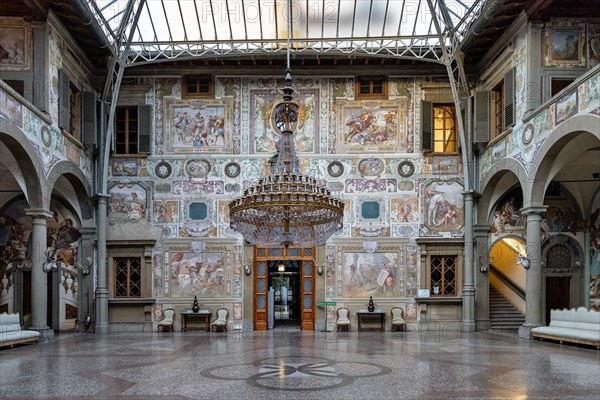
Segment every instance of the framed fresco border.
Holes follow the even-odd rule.
[[[341,153],[388,152],[404,152],[407,136],[407,115],[406,98],[402,97],[394,100],[369,100],[351,101],[342,99],[337,101],[337,152]]]
[[[109,223],[122,223],[123,221],[132,222],[144,222],[149,221],[150,217],[151,197],[153,191],[152,185],[142,181],[134,181],[126,183],[116,182],[109,183],[108,192],[112,196],[109,200]],[[145,192],[143,201],[135,202],[140,204],[140,206],[134,206],[133,195],[131,200],[127,200],[128,209],[124,209],[122,205],[115,203],[116,197],[113,193],[116,187],[124,192],[128,189],[134,189],[135,186],[138,186]],[[120,219],[110,215],[116,212],[113,210],[118,210],[119,213],[126,213],[126,219]],[[143,215],[138,218],[141,205],[143,205]],[[139,197],[137,191],[135,198]]]
[[[573,88],[555,101],[555,126],[563,122],[568,119],[574,115],[578,113],[578,93],[577,88]]]
[[[423,182],[420,188],[420,209],[421,219],[420,224],[421,230],[421,234],[425,236],[434,236],[451,237],[460,235],[464,227],[464,203],[463,198],[464,184],[462,179],[428,179]],[[459,185],[453,190],[442,190],[447,189],[452,185]]]
[[[187,99],[183,100],[172,98],[164,98],[165,122],[165,133],[166,152],[171,153],[188,154],[203,153],[227,154],[232,153],[233,135],[233,98],[213,99]]]
[[[544,63],[544,67],[566,67],[577,68],[586,66],[586,39],[585,34],[586,28],[585,24],[563,23],[554,23],[546,26],[544,33],[544,42],[543,46],[545,54]]]
[[[176,278],[173,285],[172,279],[173,267],[172,261],[174,256],[178,253],[188,254],[190,255],[194,254],[202,257],[202,254],[222,254],[225,259],[225,274],[231,285],[231,278],[235,273],[235,268],[239,266],[241,272],[241,263],[238,246],[236,239],[225,239],[203,238],[201,239],[189,238],[182,239],[167,239],[163,241],[164,251],[162,256],[168,273],[165,274],[165,297],[172,297],[172,290],[178,291],[179,285]],[[194,252],[192,243],[203,249],[201,252]],[[224,298],[230,297],[230,295],[225,295]],[[174,296],[178,299],[182,296]],[[227,280],[225,284],[227,288]]]
[[[336,242],[336,246],[335,253],[337,261],[337,265],[333,268],[335,279],[328,279],[329,282],[335,281],[336,290],[330,290],[327,287],[328,293],[335,293],[338,298],[345,298],[351,300],[357,299],[364,300],[365,304],[368,300],[368,295],[360,297],[347,297],[348,292],[345,286],[348,280],[348,268],[347,261],[357,255],[378,255],[376,254],[392,255],[395,259],[395,285],[393,293],[386,293],[382,296],[377,294],[373,295],[375,300],[379,299],[383,301],[392,301],[406,296],[406,291],[407,271],[405,263],[408,240],[404,238],[371,238],[378,243],[378,250],[373,253],[367,253],[364,248],[364,239],[341,239]],[[377,276],[373,275],[371,277],[375,279],[380,277],[379,272]]]
[[[249,153],[256,154],[272,153],[276,151],[276,142],[279,136],[271,126],[271,114],[274,106],[282,101],[280,94],[274,90],[251,86],[248,90],[250,111],[249,126]],[[321,113],[320,106],[321,98],[319,86],[302,87],[296,94],[294,100],[299,106],[299,124],[294,135],[296,152],[302,154],[317,154],[320,150],[320,132],[321,122],[320,117]],[[264,127],[264,131],[258,132],[258,125]]]
[[[20,46],[20,54],[15,57],[9,58],[4,58],[0,59],[0,70],[10,70],[14,71],[29,70],[31,69],[32,56],[32,35],[31,28],[29,24],[20,23],[10,18],[0,18],[0,38],[2,38],[0,45],[6,48],[15,48],[18,41],[22,40],[22,46]]]

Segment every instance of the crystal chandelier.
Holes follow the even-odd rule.
[[[291,24],[290,7],[288,7],[288,33],[287,66],[283,91],[283,101],[274,106],[271,116],[271,125],[279,136],[277,161],[269,170],[269,175],[260,179],[256,185],[244,190],[243,196],[234,200],[229,203],[231,228],[242,234],[245,240],[254,245],[267,248],[290,247],[302,248],[322,245],[337,231],[342,228],[344,203],[332,196],[330,190],[318,183],[316,179],[302,175],[294,146],[293,135],[298,126],[299,120],[298,110],[299,106],[293,99],[292,78],[290,64],[290,38]]]

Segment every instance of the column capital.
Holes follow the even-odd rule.
[[[522,215],[529,215],[536,214],[541,216],[542,213],[546,212],[548,206],[542,205],[540,206],[530,206],[522,208],[518,211],[520,211]]]
[[[27,216],[30,216],[34,218],[40,218],[49,219],[51,218],[55,215],[52,211],[41,208],[29,208],[24,210]]]
[[[483,225],[485,224],[475,224],[473,228],[475,238],[476,237],[487,237],[491,229],[489,224]]]
[[[463,191],[462,194],[465,198],[471,198],[475,200],[482,196],[481,195],[480,193],[474,190],[471,190],[467,191]]]
[[[78,228],[80,232],[83,235],[87,235],[85,234],[91,235],[95,234],[97,230],[98,229],[94,226],[91,226],[87,227],[80,227]]]

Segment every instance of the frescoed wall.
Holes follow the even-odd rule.
[[[47,249],[45,255],[47,263],[57,263],[57,272],[56,287],[50,287],[49,292],[58,303],[59,316],[58,321],[60,327],[68,329],[73,327],[78,316],[79,290],[79,277],[84,263],[79,253],[82,235],[79,230],[79,221],[77,217],[62,201],[53,200],[49,209],[53,212],[53,217],[47,221]],[[18,199],[4,207],[0,212],[0,308],[8,312],[14,312],[15,293],[29,292],[32,288],[15,287],[15,275],[31,271],[32,263],[32,247],[35,245],[31,242],[32,220],[24,211],[29,207],[25,200]],[[26,284],[21,277],[20,285]]]
[[[300,105],[300,128],[295,138],[303,173],[315,177],[343,199],[346,205],[343,230],[335,234],[335,240],[353,240],[361,246],[364,240],[390,240],[394,238],[411,241],[411,245],[397,244],[371,254],[348,248],[339,260],[340,270],[335,265],[328,270],[327,297],[361,300],[368,295],[388,299],[396,299],[416,296],[419,279],[419,247],[413,240],[420,236],[460,236],[464,221],[462,205],[461,162],[457,155],[426,157],[415,151],[419,142],[416,122],[419,118],[422,79],[390,77],[388,81],[389,97],[379,100],[358,100],[354,98],[354,78],[297,79],[295,99]],[[110,214],[111,224],[124,224],[134,230],[136,221],[142,220],[161,228],[153,259],[153,293],[162,298],[187,300],[195,295],[206,302],[234,297],[242,298],[241,273],[243,263],[252,262],[241,258],[231,264],[228,253],[212,252],[189,253],[189,241],[241,239],[229,226],[228,203],[267,172],[267,160],[276,153],[276,136],[270,124],[270,110],[280,98],[277,79],[256,77],[217,77],[215,81],[215,99],[181,99],[181,79],[146,78],[140,82],[147,86],[145,100],[152,99],[155,106],[154,152],[145,160],[121,158],[112,160]],[[212,131],[211,117],[218,119],[223,116],[222,132]],[[251,157],[232,157],[225,154],[240,152],[255,155]],[[407,265],[400,262],[400,254],[406,254]],[[358,265],[354,276],[350,271],[354,261]],[[390,156],[400,152],[402,157]],[[130,93],[126,87],[121,92]]]

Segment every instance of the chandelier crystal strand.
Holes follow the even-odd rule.
[[[244,190],[243,196],[230,202],[230,227],[242,234],[246,241],[256,246],[269,248],[284,247],[294,247],[301,248],[322,245],[337,231],[342,228],[344,203],[332,196],[330,190],[319,184],[317,180],[301,173],[300,164],[295,151],[293,135],[298,126],[299,120],[298,110],[299,106],[293,99],[292,78],[290,64],[291,7],[288,3],[288,37],[287,64],[283,94],[283,101],[273,107],[270,124],[279,135],[277,160],[274,166],[269,169],[269,175],[260,179],[256,185]]]

